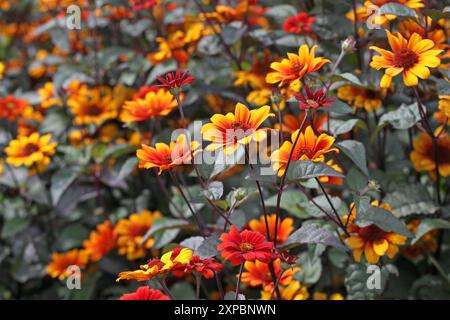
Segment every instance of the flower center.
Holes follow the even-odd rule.
[[[385,232],[381,229],[378,227],[374,225],[370,225],[370,226],[362,228],[360,231],[360,236],[366,240],[370,241],[374,241],[382,238]]]
[[[33,143],[28,143],[24,148],[24,154],[26,155],[30,155],[38,151],[39,150],[39,146]]]
[[[250,135],[251,132],[248,130],[251,130],[251,126],[250,128],[249,124],[237,121],[232,124],[232,132],[231,132],[233,140],[236,142],[241,139],[246,137],[246,136]]]
[[[298,75],[303,68],[304,68],[304,64],[297,62],[299,61],[294,61],[296,62],[293,62],[291,67],[290,69],[291,73]]]
[[[253,245],[249,243],[245,242],[244,242],[240,244],[240,248],[242,252],[247,253],[245,252],[249,252],[253,250]]]
[[[302,155],[306,155],[310,160],[312,155],[312,150],[311,150],[308,148],[304,147],[300,147],[295,155],[297,156],[294,158],[293,159],[297,160],[301,158]]]
[[[97,116],[101,114],[102,114],[103,111],[102,108],[95,104],[91,105],[89,105],[86,109],[86,113],[91,116]]]
[[[416,53],[412,50],[408,48],[401,48],[399,51],[395,52],[394,59],[394,63],[396,67],[401,67],[407,69],[411,68],[412,67],[417,63],[419,59]]]

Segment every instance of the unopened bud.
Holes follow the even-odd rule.
[[[341,46],[342,50],[346,52],[346,53],[350,53],[355,51],[356,45],[356,41],[353,36],[350,36],[342,42]]]
[[[367,187],[368,191],[378,191],[380,190],[380,186],[377,181],[373,180],[369,180],[368,183]]]
[[[236,189],[234,193],[236,201],[240,201],[244,199],[247,195],[247,191],[246,190],[242,188],[237,188],[239,189]]]

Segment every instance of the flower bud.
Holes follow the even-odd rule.
[[[353,36],[350,36],[342,42],[341,46],[342,50],[346,52],[346,53],[350,53],[355,51],[356,45],[356,41]]]

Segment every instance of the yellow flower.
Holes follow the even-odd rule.
[[[4,71],[5,71],[5,67],[3,63],[1,61],[0,63],[0,81],[3,77]]]
[[[149,266],[148,264],[144,265],[141,265],[139,270],[129,271],[120,272],[118,277],[115,282],[119,282],[121,280],[128,280],[147,281],[160,274],[160,266],[158,265]]]
[[[387,89],[381,89],[380,91],[372,89],[360,87],[352,86],[349,85],[340,87],[337,94],[338,98],[348,102],[349,104],[353,104],[353,107],[357,109],[360,108],[364,108],[368,112],[372,112],[379,109],[382,104],[382,98],[386,96]]]
[[[38,133],[34,133],[29,136],[21,136],[16,139],[11,141],[5,151],[7,155],[6,162],[17,167],[22,166],[30,167],[34,165],[41,167],[47,166],[50,162],[50,156],[54,154],[57,143],[50,141],[52,137],[50,133],[41,137]]]
[[[51,82],[46,82],[43,87],[39,88],[37,91],[40,97],[41,102],[41,106],[45,109],[50,108],[54,106],[62,106],[62,102],[59,98],[55,97],[54,86],[55,85]]]
[[[118,253],[122,255],[127,255],[127,259],[132,260],[145,257],[147,250],[153,246],[154,240],[151,236],[143,243],[141,243],[145,234],[150,228],[155,220],[161,218],[162,214],[158,211],[151,212],[146,210],[144,210],[139,213],[131,214],[128,219],[120,219],[116,225],[114,231],[117,236]]]
[[[432,40],[422,38],[419,34],[415,33],[407,40],[398,32],[395,35],[386,30],[388,39],[392,52],[372,45],[370,49],[376,51],[382,55],[373,56],[370,66],[375,69],[379,70],[382,68],[386,69],[380,83],[380,87],[387,88],[391,87],[392,78],[402,73],[405,86],[418,86],[418,78],[426,79],[430,76],[430,72],[429,68],[437,68],[440,64],[440,60],[438,57],[442,50],[433,49],[435,45]]]
[[[240,146],[249,144],[252,140],[256,141],[260,141],[266,138],[266,133],[263,131],[267,128],[258,129],[261,124],[269,117],[274,116],[274,114],[270,113],[270,106],[264,106],[256,110],[250,110],[244,105],[240,103],[237,103],[235,109],[235,113],[227,113],[226,115],[216,114],[210,119],[212,123],[208,123],[203,126],[201,131],[204,139],[213,142],[205,149],[212,151],[223,148],[225,155],[233,154]]]
[[[272,84],[279,83],[280,87],[286,84],[299,81],[304,76],[308,74],[319,70],[322,66],[330,61],[322,57],[315,57],[315,50],[316,46],[313,46],[310,51],[307,45],[302,45],[298,51],[298,55],[293,53],[288,53],[288,58],[283,59],[281,62],[274,62],[269,66],[275,71],[267,74],[266,78],[266,82]]]
[[[283,300],[307,300],[309,296],[309,294],[307,288],[301,285],[299,281],[291,281],[289,285],[286,287],[279,287],[280,292],[282,301]],[[271,291],[261,291],[261,300],[270,300],[272,296],[276,298],[276,294],[272,292],[273,290]]]
[[[440,96],[439,97],[439,106],[438,111],[435,112],[433,116],[439,123],[446,124],[444,123],[450,124],[450,95],[442,95]]]
[[[160,259],[164,264],[164,265],[161,269],[161,271],[168,271],[179,265],[185,265],[189,264],[193,256],[193,251],[187,248],[183,248],[178,252],[174,252],[175,250],[170,251],[164,254]]]

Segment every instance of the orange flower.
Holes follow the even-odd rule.
[[[286,84],[298,81],[308,74],[319,70],[322,66],[330,61],[322,57],[315,57],[315,50],[316,46],[313,46],[310,51],[306,44],[300,47],[298,51],[298,55],[292,53],[288,53],[288,58],[283,59],[281,62],[273,62],[270,67],[275,71],[267,74],[266,78],[266,82],[272,84],[279,83],[280,87]]]
[[[5,118],[10,121],[15,121],[18,117],[22,116],[23,113],[28,106],[29,106],[27,101],[22,99],[16,99],[14,96],[10,95],[6,96],[8,97],[2,98],[0,96],[0,119]]]
[[[382,100],[386,95],[387,91],[386,89],[382,89],[379,91],[372,89],[360,87],[352,86],[343,86],[338,89],[337,97],[353,105],[354,109],[363,108],[368,112],[372,112],[379,109],[382,104]]]
[[[426,79],[430,76],[430,72],[429,68],[437,68],[440,64],[440,60],[437,56],[443,51],[433,49],[435,45],[433,41],[428,39],[423,39],[419,34],[415,33],[407,40],[398,32],[395,35],[386,30],[388,39],[392,52],[372,45],[370,49],[376,51],[382,55],[373,56],[370,66],[378,71],[382,68],[386,69],[385,73],[380,82],[380,87],[387,88],[391,87],[392,78],[402,73],[405,86],[418,86],[418,78]]]
[[[17,167],[22,166],[32,167],[30,166],[46,167],[50,162],[50,156],[55,153],[56,143],[50,141],[52,137],[50,133],[41,137],[38,133],[34,133],[29,136],[21,136],[14,140],[11,140],[5,151],[7,155],[7,163],[11,164]]]
[[[163,217],[159,211],[152,212],[145,210],[138,213],[131,214],[128,219],[120,219],[113,230],[117,235],[118,252],[122,255],[127,255],[127,259],[132,260],[145,257],[147,250],[153,246],[154,240],[151,236],[142,244],[143,237],[150,228],[155,220]]]
[[[289,236],[294,229],[293,222],[293,218],[289,218],[281,219],[278,222],[277,243],[280,244],[287,240]],[[249,222],[249,228],[253,231],[259,232],[267,237],[265,219],[263,215],[259,220],[254,219]],[[267,217],[269,227],[270,237],[269,241],[273,241],[275,232],[276,214],[272,214]]]
[[[413,33],[419,34],[422,38],[426,38],[432,40],[435,45],[435,49],[447,49],[446,38],[444,28],[440,29],[439,23],[433,24],[432,18],[427,17],[428,21],[427,22],[429,26],[426,33],[423,26],[412,19],[408,19],[402,22],[398,25],[400,32],[405,38],[410,38]],[[421,19],[421,23],[425,24],[425,19]]]
[[[173,109],[177,107],[177,101],[170,92],[165,90],[161,88],[155,92],[151,91],[146,94],[144,99],[138,99],[130,101],[126,101],[121,114],[120,119],[124,122],[145,121],[152,118],[156,117],[165,116],[169,114]]]
[[[445,124],[445,123],[450,124],[450,95],[443,95],[439,96],[439,110],[434,113],[433,117],[440,123]]]
[[[55,96],[54,85],[52,82],[46,82],[43,87],[39,88],[37,91],[39,95],[40,99],[40,105],[45,109],[50,108],[54,106],[62,106],[62,103],[60,99]]]
[[[85,240],[83,243],[83,246],[89,255],[91,260],[95,262],[99,260],[110,251],[117,246],[117,237],[114,231],[114,227],[110,221],[106,221],[103,223],[98,225],[95,231],[91,232],[89,240]]]
[[[346,239],[347,244],[353,251],[354,258],[358,263],[364,253],[366,259],[369,264],[376,264],[382,256],[386,255],[390,258],[393,258],[399,250],[397,246],[406,243],[407,237],[393,232],[381,230],[378,226],[371,224],[365,227],[360,227],[352,222],[356,217],[356,210],[353,205],[353,210],[351,215],[350,222],[347,229],[350,234],[350,237]],[[378,201],[373,201],[371,205],[382,208],[388,211],[391,211],[391,207],[387,204],[382,204],[380,205]],[[349,217],[344,215],[343,220],[346,221]]]
[[[435,236],[440,232],[437,230],[433,230],[426,233],[416,242],[412,245],[406,247],[401,250],[402,254],[409,258],[414,259],[422,255],[436,252],[438,246],[438,242]],[[414,219],[407,224],[408,228],[415,236],[417,232],[421,223],[421,219]]]
[[[143,281],[147,281],[155,277],[161,273],[161,268],[165,265],[158,259],[153,259],[155,260],[150,260],[148,264],[141,265],[139,270],[129,271],[120,272],[116,281],[117,283],[121,280],[135,280],[139,282]]]
[[[308,291],[306,287],[301,285],[300,281],[291,281],[287,286],[279,287],[280,292],[281,296],[281,300],[307,300],[309,296]],[[261,300],[270,300],[271,298],[276,296],[272,289],[271,291],[261,291]]]
[[[66,270],[71,266],[77,266],[81,268],[84,268],[88,262],[88,253],[84,250],[74,249],[64,253],[52,253],[52,260],[47,267],[47,271],[49,275],[53,278],[58,278],[61,280],[65,279],[66,277],[70,275],[70,270]]]
[[[140,159],[139,164],[139,168],[148,169],[159,168],[159,174],[166,170],[169,170],[177,166],[185,164],[190,164],[193,156],[201,151],[199,142],[193,141],[189,144],[185,135],[182,134],[178,136],[176,143],[172,141],[169,145],[162,143],[156,143],[155,148],[142,144],[142,149],[137,150],[137,157]]]
[[[414,150],[411,152],[410,157],[415,170],[420,172],[425,171],[429,173],[431,177],[435,178],[435,173],[436,165],[434,155],[432,139],[425,133],[421,132],[417,138],[413,142],[413,146]],[[439,161],[439,174],[444,177],[450,176],[450,135],[447,133],[442,133],[437,141],[437,145]],[[436,133],[440,132],[441,128],[437,128]]]
[[[343,185],[344,181],[343,178],[332,176],[322,176],[318,178],[320,182],[335,185]],[[343,174],[344,173],[342,169],[339,165],[334,163],[333,160],[330,160],[326,162],[327,165],[331,167],[336,171]]]
[[[273,169],[278,172],[278,176],[282,176],[284,174],[294,142],[297,140],[297,135],[300,134],[292,156],[291,160],[295,161],[300,160],[310,160],[316,162],[324,162],[324,154],[331,152],[339,152],[338,148],[332,148],[335,138],[323,133],[317,137],[312,129],[309,125],[303,134],[296,130],[291,136],[291,141],[285,141],[281,147],[281,148],[273,152],[271,156],[272,162],[274,162]]]
[[[283,116],[283,123],[282,128],[283,132],[290,134],[294,132],[299,129],[306,115],[306,111],[301,111],[298,116],[290,114]],[[322,114],[315,113],[313,117],[313,127],[319,132],[323,132],[323,125],[327,122],[327,117]],[[311,122],[309,116],[305,122],[305,126],[311,126]],[[276,129],[279,129],[279,125],[278,123],[274,125]]]
[[[257,260],[253,262],[247,260],[244,265],[245,270],[242,274],[242,282],[250,286],[254,287],[262,285],[264,291],[273,291],[274,286],[268,264]],[[277,280],[279,277],[279,285],[284,286],[288,285],[293,279],[294,272],[300,271],[300,268],[289,268],[285,270],[281,270],[281,264],[280,259],[276,259],[273,264],[275,273]],[[281,276],[280,275],[281,272],[283,272]]]
[[[267,128],[258,129],[261,124],[269,117],[274,116],[274,114],[270,113],[270,106],[264,106],[256,110],[250,110],[244,105],[240,103],[237,103],[235,109],[235,113],[227,113],[226,115],[216,114],[210,119],[212,123],[204,124],[201,130],[204,139],[213,142],[205,149],[212,151],[222,148],[225,155],[233,154],[240,146],[249,144],[252,140],[257,141],[261,141],[266,138],[266,133],[263,131]]]

